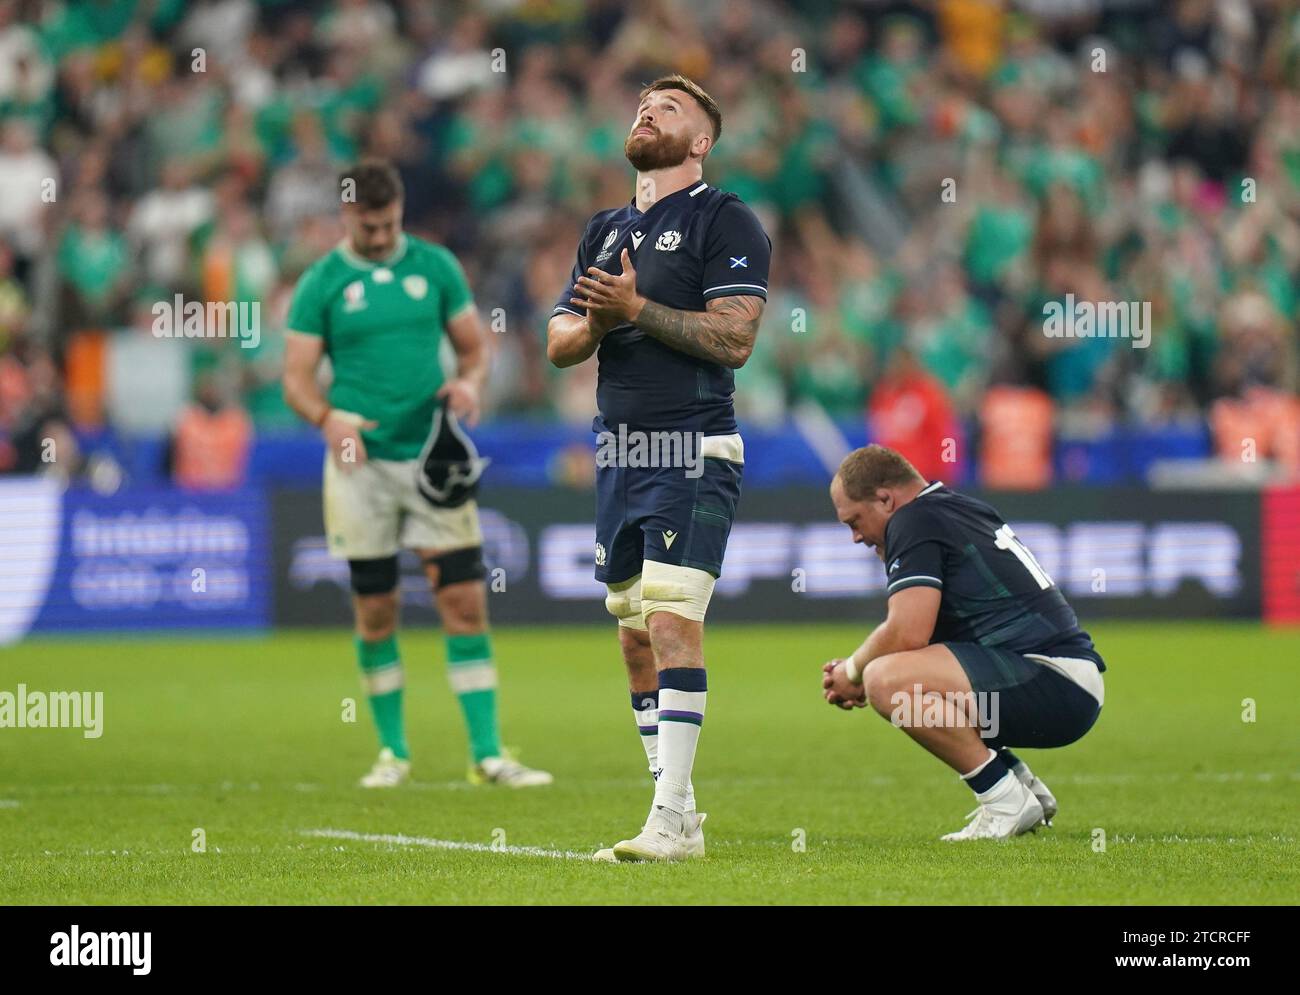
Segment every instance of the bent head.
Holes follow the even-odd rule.
[[[721,131],[722,117],[717,104],[709,94],[692,81],[680,74],[660,78],[647,86],[641,93],[636,117],[625,143],[625,154],[629,162],[640,172],[671,168],[693,159],[702,162],[717,141]]]
[[[395,251],[402,227],[404,188],[399,174],[389,163],[379,160],[364,160],[340,175],[340,187],[343,204],[342,217],[349,245],[356,254],[371,261],[383,260]]]
[[[830,493],[838,520],[850,528],[854,542],[871,546],[883,562],[886,525],[898,509],[909,503],[927,483],[904,456],[889,448],[875,444],[855,450],[844,458],[831,484]]]

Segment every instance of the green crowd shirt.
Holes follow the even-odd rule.
[[[437,402],[436,395],[444,380],[439,349],[447,321],[473,304],[465,274],[453,254],[444,247],[404,233],[393,255],[380,263],[362,259],[344,242],[306,269],[295,289],[286,326],[292,332],[322,336],[334,377],[328,400],[334,408],[354,412],[378,423],[377,428],[361,433],[369,457],[401,461],[417,457],[428,436]]]

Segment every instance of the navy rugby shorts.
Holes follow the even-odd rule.
[[[696,568],[719,577],[730,531],[738,509],[743,465],[719,458],[702,458],[702,473],[691,478],[682,467],[598,467],[596,473],[596,579],[605,583],[619,583],[641,574],[643,560]]]
[[[1082,664],[1095,668],[1093,661],[1085,660],[1052,663],[1043,661],[1061,659],[1017,653],[973,643],[945,642],[966,672],[974,692],[997,692],[997,730],[995,735],[984,737],[991,747],[1055,748],[1075,742],[1091,729],[1101,712],[1101,672],[1094,677]]]

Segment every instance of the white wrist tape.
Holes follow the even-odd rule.
[[[328,417],[339,417],[353,426],[361,426],[366,420],[365,416],[357,413],[336,408],[332,408],[328,413]]]
[[[861,684],[861,674],[856,665],[854,657],[851,653],[844,661],[845,672],[851,683],[857,684]]]

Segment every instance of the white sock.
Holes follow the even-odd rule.
[[[633,700],[638,703],[648,700],[655,700],[657,705],[647,708],[638,708],[634,703],[634,714],[638,729],[639,737],[646,754],[649,772],[653,781],[657,782],[661,772],[658,763],[658,732],[659,710],[657,706],[658,691],[651,693],[632,693]],[[693,812],[696,808],[693,785],[688,783],[687,792],[686,812]]]
[[[658,773],[657,755],[658,749],[658,725],[659,711],[657,702],[658,692],[632,692],[634,715],[638,730],[640,741],[644,749],[652,779],[657,779]]]
[[[681,816],[694,808],[692,781],[693,764],[705,710],[707,691],[685,691],[661,687],[660,692],[658,756],[660,771],[657,779],[652,814],[663,809],[678,817],[666,819],[680,831]]]
[[[1004,776],[985,792],[976,794],[977,799],[983,804],[999,801],[1012,793],[1027,790],[1014,773],[1008,770]]]

